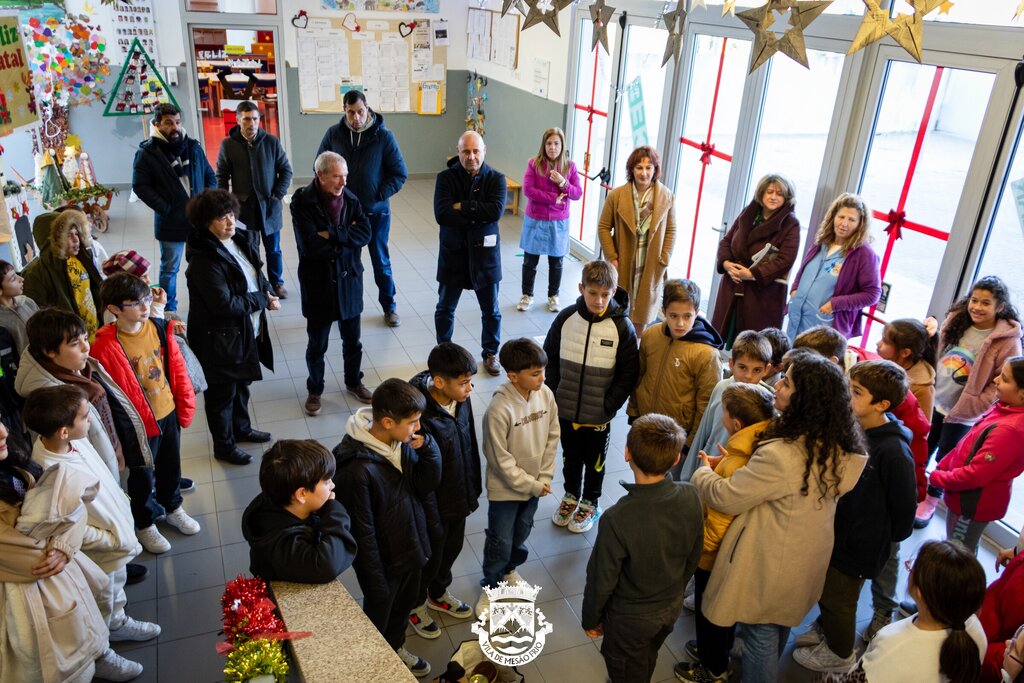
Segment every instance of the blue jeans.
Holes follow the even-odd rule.
[[[482,329],[481,342],[484,358],[491,355],[497,355],[500,342],[500,328],[501,316],[498,304],[499,283],[495,283],[475,290],[482,316]],[[463,290],[461,287],[439,283],[439,299],[435,312],[436,341],[439,343],[451,341],[454,332],[455,312]]]
[[[271,234],[261,233],[262,240],[266,254],[266,262],[268,279],[273,286],[283,285],[283,259],[280,247],[280,232],[276,232]]]
[[[396,308],[395,295],[396,291],[393,276],[388,245],[390,229],[390,211],[379,213],[367,213],[372,233],[371,240],[367,246],[369,254],[371,259],[375,282],[379,292],[378,300],[385,314],[394,312]]]
[[[160,260],[159,285],[167,294],[166,312],[173,312],[177,310],[176,287],[177,275],[186,242],[177,242],[159,241],[160,249]]]
[[[742,661],[742,683],[776,683],[778,679],[778,662],[789,638],[790,628],[774,624],[743,624],[744,649]]]
[[[488,508],[488,525],[485,531],[484,559],[482,565],[484,579],[481,580],[481,586],[495,586],[508,573],[527,561],[528,553],[525,543],[532,529],[539,501],[536,496],[524,501],[490,501]]]

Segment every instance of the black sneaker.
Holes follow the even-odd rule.
[[[192,479],[184,477],[180,477],[179,482],[179,488],[181,493],[190,493],[195,491],[196,487],[194,482]]]
[[[675,666],[673,671],[676,679],[685,683],[726,683],[728,680],[728,673],[714,674],[700,663],[680,662]]]
[[[689,657],[692,662],[700,662],[698,647],[696,638],[687,641],[684,648],[685,654]]]
[[[126,572],[127,576],[126,585],[133,585],[142,581],[148,575],[148,568],[144,565],[133,563],[128,563],[126,567]]]

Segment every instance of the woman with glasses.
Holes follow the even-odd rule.
[[[186,278],[189,294],[188,336],[193,349],[203,368],[209,386],[205,393],[205,408],[208,426],[214,441],[214,458],[240,466],[251,462],[252,456],[239,448],[236,442],[269,442],[271,434],[253,429],[248,413],[249,384],[262,378],[261,364],[273,370],[273,357],[265,310],[279,310],[280,304],[263,272],[258,250],[258,235],[236,227],[235,219],[239,210],[238,200],[227,190],[214,189],[205,191],[188,202],[186,213],[193,229],[186,246]]]

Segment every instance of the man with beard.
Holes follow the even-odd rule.
[[[160,261],[159,284],[167,294],[166,313],[177,311],[176,280],[186,240],[191,230],[184,211],[189,199],[217,186],[217,178],[199,142],[187,136],[181,124],[180,110],[174,104],[164,103],[156,106],[150,129],[150,138],[141,143],[133,164],[133,192],[155,212],[155,235],[160,245]]]

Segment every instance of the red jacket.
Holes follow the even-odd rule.
[[[969,490],[982,489],[976,509],[971,516],[974,521],[987,522],[999,520],[1006,514],[1009,505],[1013,480],[1024,471],[1024,406],[1014,408],[998,401],[978,422],[949,454],[940,461],[930,477],[930,484],[945,490],[945,500],[947,507],[958,515],[963,514],[961,495]],[[995,425],[969,464],[964,463],[984,430],[993,424]]]
[[[128,397],[139,413],[145,426],[147,437],[151,438],[160,434],[155,416],[124,350],[117,337],[116,325],[112,323],[99,327],[89,355],[100,361],[116,383]],[[165,320],[150,320],[156,327],[161,340],[165,340],[164,368],[173,396],[179,425],[184,429],[190,425],[194,416],[196,403],[194,391],[182,356],[173,334],[168,334]]]
[[[983,627],[989,644],[985,656],[981,681],[985,683],[998,683],[1002,680],[1000,672],[1005,652],[1005,642],[1012,637],[1018,627],[1024,623],[1024,601],[1021,597],[1024,593],[1024,553],[1018,553],[1005,569],[1001,577],[992,583],[987,590],[983,605],[978,615]]]

